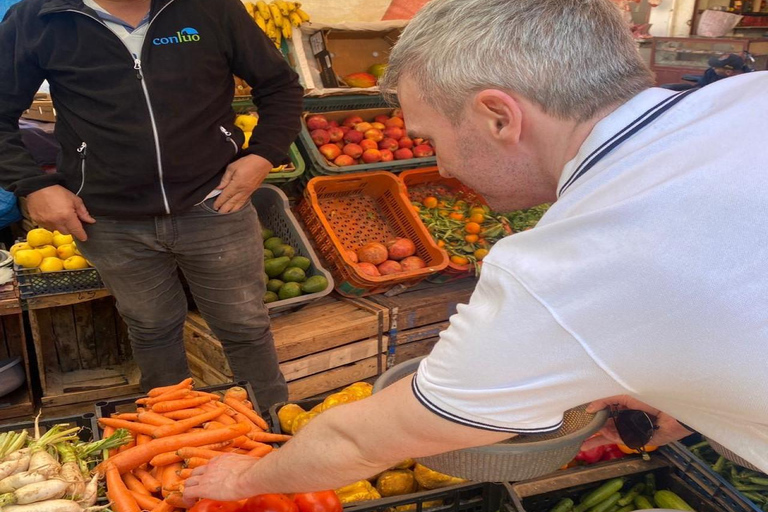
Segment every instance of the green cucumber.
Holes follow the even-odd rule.
[[[622,495],[618,492],[617,492],[609,496],[608,498],[594,506],[595,507],[590,508],[588,512],[606,512],[615,506]]]
[[[574,508],[574,512],[583,512],[604,501],[615,493],[617,493],[624,486],[625,478],[616,478],[606,482],[596,489],[588,494],[584,498],[578,506]]]
[[[631,512],[637,509],[635,507],[633,504],[629,504],[618,509],[616,512]]]
[[[557,503],[554,508],[551,509],[550,512],[569,512],[573,509],[574,503],[572,499],[568,498],[564,498]]]
[[[657,505],[662,508],[685,511],[690,511],[695,512],[694,509],[683,500],[678,495],[671,491],[667,490],[659,490],[654,495],[654,500]]]
[[[618,504],[623,507],[633,503],[635,497],[642,493],[645,488],[645,484],[641,483],[636,483],[630,490],[627,494],[618,501]]]
[[[637,510],[644,510],[651,509],[655,508],[654,505],[649,498],[643,495],[635,497],[634,504]]]
[[[656,479],[654,473],[647,473],[645,476],[645,493],[649,495],[649,496],[653,496],[656,491]]]

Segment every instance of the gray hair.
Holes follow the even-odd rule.
[[[388,96],[393,93],[400,78],[406,76],[419,86],[423,100],[455,121],[471,93],[490,88],[514,92],[538,104],[549,114],[559,118],[586,121],[609,106],[622,103],[652,85],[652,75],[640,56],[619,10],[608,0],[432,0],[414,17],[391,52],[387,71],[381,82],[381,88]]]

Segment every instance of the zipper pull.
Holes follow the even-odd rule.
[[[80,158],[84,160],[86,157],[87,148],[87,144],[84,142],[82,142],[80,147],[77,150],[80,156]]]
[[[227,131],[223,126],[220,126],[220,130],[225,136],[229,138],[232,135],[231,132]]]
[[[134,60],[134,68],[137,72],[137,79],[142,80],[143,78],[141,63],[140,58],[139,60],[138,58]]]

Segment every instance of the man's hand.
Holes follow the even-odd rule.
[[[86,241],[87,237],[82,222],[91,224],[97,222],[89,214],[82,200],[77,196],[62,186],[54,185],[35,191],[27,196],[27,203],[30,216],[32,220],[41,226],[50,230],[57,230],[64,234],[70,234],[80,241]]]
[[[202,497],[222,501],[236,501],[252,497],[247,487],[239,483],[237,477],[249,471],[258,461],[250,456],[234,454],[227,454],[213,458],[207,465],[193,469],[192,476],[185,481],[184,498],[189,504],[193,504],[195,500]]]
[[[220,213],[229,213],[241,209],[250,199],[252,194],[262,183],[273,167],[269,161],[257,155],[248,155],[237,160],[229,165],[217,189],[222,191],[214,203],[214,208]]]
[[[692,433],[684,427],[673,417],[654,408],[630,396],[620,395],[599,400],[592,403],[587,407],[587,412],[592,413],[615,405],[623,409],[629,409],[640,410],[656,417],[656,424],[658,428],[654,433],[649,445],[656,446],[662,446],[685,437]],[[602,445],[615,444],[624,444],[617,432],[613,419],[609,419],[603,428],[593,437],[583,443],[582,450],[588,450]]]

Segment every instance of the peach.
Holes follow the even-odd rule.
[[[389,138],[385,138],[379,142],[378,147],[380,150],[386,149],[390,151],[396,151],[399,147],[398,141],[394,139]]]
[[[395,127],[402,128],[406,125],[401,117],[393,117],[388,120],[388,121],[384,123],[386,127]]]
[[[402,266],[397,261],[387,260],[380,264],[377,267],[381,275],[389,275],[403,272],[402,271]]]
[[[394,117],[398,117],[402,119],[404,118],[403,112],[401,108],[396,108],[392,111],[391,116]]]
[[[336,158],[342,154],[342,150],[335,144],[327,144],[320,146],[319,150],[324,157],[330,161],[334,161]]]
[[[404,136],[398,140],[399,144],[399,147],[402,148],[410,149],[414,147],[414,143],[412,139],[410,137]]]
[[[327,130],[321,129],[316,129],[309,133],[314,143],[319,147],[329,143],[330,141],[330,136]]]
[[[309,117],[308,117],[306,121],[307,127],[310,131],[321,129],[326,130],[329,126],[328,120],[324,116],[320,115],[314,115]]]
[[[382,123],[377,122],[373,122],[372,125],[372,127],[378,129],[382,131],[386,129],[386,126]]]
[[[406,148],[400,148],[394,152],[394,158],[397,160],[402,160],[415,158],[414,157],[413,153],[410,149]]]
[[[371,242],[360,248],[356,251],[360,262],[371,263],[375,265],[379,265],[388,259],[388,250],[385,245],[377,242]]]
[[[376,163],[381,161],[381,152],[377,149],[368,149],[363,152],[362,158],[363,162],[368,163]]]
[[[434,156],[434,151],[432,147],[426,144],[422,144],[417,146],[413,149],[413,153],[416,158],[429,157]]]
[[[405,133],[403,129],[398,127],[388,127],[384,129],[385,137],[397,140],[399,140],[404,137]]]
[[[421,269],[426,267],[424,260],[417,256],[410,256],[400,261],[401,266],[404,271],[416,270]]]
[[[383,124],[386,124],[386,121],[390,119],[390,117],[386,115],[379,115],[374,118],[374,120],[375,122]]]
[[[381,157],[381,161],[384,162],[389,162],[394,160],[394,155],[392,151],[388,149],[380,149]]]
[[[389,241],[385,244],[388,250],[388,256],[390,260],[398,261],[413,255],[416,253],[416,248],[414,243],[410,239],[398,237],[398,238]]]
[[[329,128],[334,127],[338,128],[339,126],[340,128],[339,122],[334,120],[335,121],[330,121],[328,122],[328,126]]]
[[[366,139],[370,139],[376,142],[380,142],[384,139],[384,135],[382,131],[374,128],[372,128],[364,132],[364,136]]]
[[[352,143],[356,144],[361,142],[364,138],[363,133],[357,131],[352,129],[347,132],[343,137],[344,141],[348,143]]]
[[[343,120],[342,125],[345,126],[352,128],[353,127],[357,124],[363,122],[363,120],[360,116],[354,115],[350,116],[349,116]]]
[[[359,269],[365,274],[370,276],[374,276],[376,277],[381,276],[380,272],[374,264],[366,262],[361,262],[357,264]]]
[[[353,130],[350,127],[346,126],[340,126],[339,128],[343,133],[345,135],[351,130]]]
[[[333,162],[335,165],[340,166],[349,166],[354,165],[356,164],[356,160],[349,156],[344,154],[343,154],[337,157]]]
[[[367,122],[362,122],[355,125],[354,128],[357,131],[363,133],[373,128],[372,124]]]
[[[329,127],[328,131],[329,137],[331,142],[338,142],[342,140],[344,135],[344,133],[340,128],[336,127]]]
[[[370,149],[378,149],[378,143],[372,140],[368,139],[365,139],[359,142],[360,147],[364,150],[364,151]]]
[[[426,139],[417,137],[418,138],[413,138],[413,142],[414,146],[416,146],[421,145],[425,143],[425,140]]]
[[[354,263],[358,263],[359,260],[356,252],[348,249],[346,252],[348,258]]]
[[[350,156],[351,158],[358,159],[362,156],[364,149],[357,144],[348,144],[344,147],[343,152],[344,154]]]
[[[340,149],[343,150],[344,146],[345,148],[345,143],[344,143],[340,141],[339,142],[331,143],[335,145]]]

